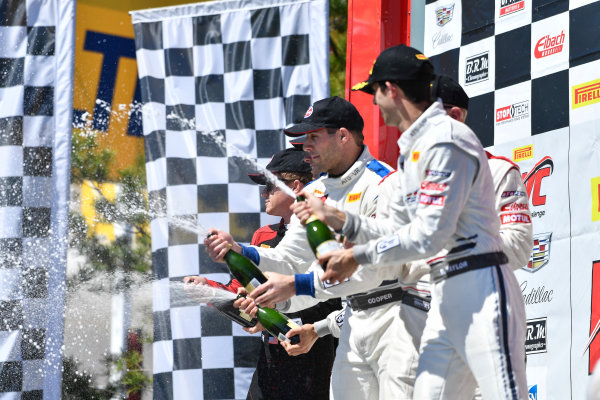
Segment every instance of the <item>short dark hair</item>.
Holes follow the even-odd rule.
[[[421,80],[403,81],[396,80],[394,81],[388,81],[403,90],[407,98],[411,101],[415,103],[419,103],[423,101],[431,102],[431,86],[430,82],[422,81]],[[385,81],[383,81],[378,83],[383,93],[386,90]]]
[[[363,146],[364,136],[362,132],[362,131],[351,130],[349,129],[347,130],[351,133],[355,140],[358,146]],[[336,128],[326,128],[329,135],[334,134],[336,133],[338,129]]]

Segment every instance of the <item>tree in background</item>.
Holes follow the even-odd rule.
[[[345,97],[346,54],[347,34],[347,26],[348,4],[347,0],[329,0],[330,13],[329,20],[330,42],[330,88],[331,96]]]
[[[69,247],[75,250],[84,260],[75,274],[68,275],[67,285],[70,290],[92,282],[94,278],[104,277],[96,290],[110,294],[130,288],[136,282],[149,281],[151,269],[151,250],[144,156],[139,154],[133,166],[117,171],[116,178],[111,179],[110,172],[114,156],[110,150],[98,148],[97,132],[81,129],[73,129],[73,139],[71,181],[73,187],[79,188],[83,185],[92,185],[99,197],[94,204],[98,222],[104,222],[125,227],[126,234],[118,236],[112,241],[95,233],[84,219],[75,190],[72,191],[70,219],[69,230]],[[63,397],[69,399],[92,398],[102,400],[125,392],[129,396],[138,394],[151,383],[150,375],[142,370],[142,355],[140,349],[126,349],[121,355],[104,357],[108,374],[116,372],[121,376],[118,382],[112,382],[103,390],[92,388],[93,377],[87,372],[79,372],[77,360],[66,358],[63,365]],[[101,184],[107,182],[116,183],[119,187],[118,193],[113,201],[109,201],[101,192]],[[88,285],[89,290],[94,290],[94,285]]]

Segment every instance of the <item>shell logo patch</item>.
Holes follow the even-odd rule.
[[[348,203],[354,202],[359,200],[361,196],[362,193],[353,193],[349,194],[348,195]]]
[[[420,152],[418,151],[413,151],[411,157],[411,161],[415,162],[419,160],[420,156]]]

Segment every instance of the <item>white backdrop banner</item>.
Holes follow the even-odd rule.
[[[496,155],[508,157],[519,165],[527,188],[534,229],[534,244],[530,263],[517,272],[527,312],[527,373],[530,399],[584,399],[589,375],[600,358],[600,337],[592,337],[590,347],[586,346],[600,319],[600,144],[600,33],[594,21],[600,20],[600,2],[592,0],[524,0],[484,2],[428,1],[426,5],[425,54],[431,57],[437,73],[450,76],[462,85],[471,98],[467,122],[490,151]]]

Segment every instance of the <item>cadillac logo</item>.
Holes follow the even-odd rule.
[[[446,6],[438,8],[435,10],[436,14],[437,24],[439,26],[443,26],[452,20],[454,7],[455,7],[455,3],[450,6]]]
[[[543,233],[534,235],[533,240],[533,249],[531,257],[529,262],[527,266],[521,268],[532,273],[537,271],[547,264],[549,260],[551,239],[552,233]]]

